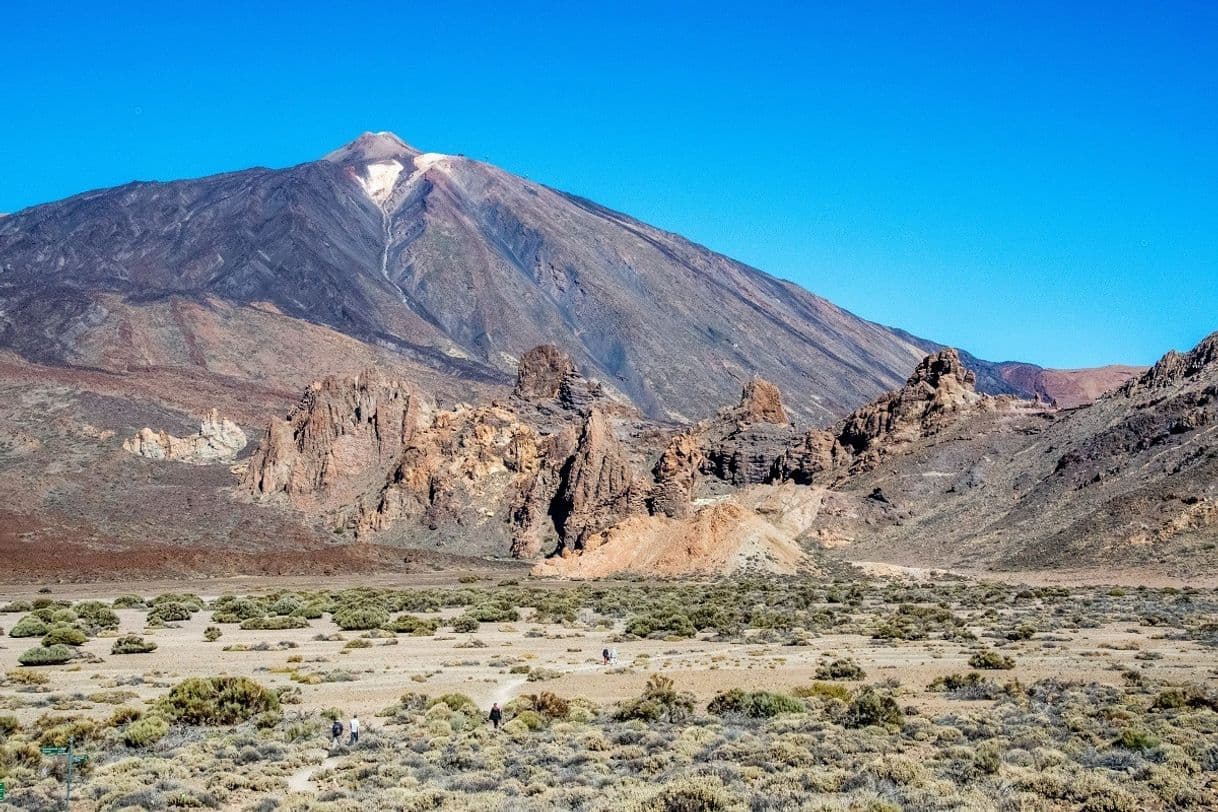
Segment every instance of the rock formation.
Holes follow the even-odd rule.
[[[667,446],[653,469],[654,484],[651,493],[649,507],[651,512],[674,518],[684,518],[691,513],[697,478],[704,456],[698,437],[691,432],[684,432],[674,437]]]
[[[632,469],[623,446],[614,434],[607,418],[601,411],[593,409],[585,420],[574,454],[565,469],[560,487],[554,501],[553,518],[561,540],[559,554],[567,554],[584,549],[590,542],[592,534],[629,516],[646,513],[646,491]]]
[[[323,502],[340,502],[352,498],[398,456],[420,420],[420,401],[404,382],[386,379],[375,367],[352,378],[327,378],[313,383],[286,419],[273,419],[268,427],[266,437],[250,461],[242,481],[256,496],[283,492],[294,498],[312,497]]]
[[[231,463],[247,443],[246,435],[240,427],[226,418],[221,417],[214,409],[201,421],[198,433],[182,438],[176,437],[163,430],[156,430],[146,427],[123,443],[123,450],[146,458],[178,461],[194,464]]]
[[[564,379],[576,372],[575,364],[569,356],[552,344],[538,346],[524,353],[519,360],[515,390],[515,394],[527,400],[556,398]]]

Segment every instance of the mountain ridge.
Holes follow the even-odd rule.
[[[33,360],[114,369],[126,323],[142,321],[141,306],[168,296],[217,297],[239,307],[268,306],[461,379],[508,384],[520,353],[537,344],[557,342],[609,387],[622,392],[654,418],[694,420],[755,372],[772,379],[787,391],[807,392],[798,417],[816,422],[843,413],[901,382],[908,365],[937,344],[856,317],[811,292],[619,212],[462,156],[422,152],[390,133],[367,133],[320,159],[277,170],[257,168],[181,181],[136,182],[26,209],[0,221],[0,345]],[[1027,393],[983,362],[973,364],[986,391]],[[373,178],[369,167],[394,163],[401,167]],[[156,353],[121,368],[160,364]],[[295,327],[284,323],[282,343],[290,345]]]

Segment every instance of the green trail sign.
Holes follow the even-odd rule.
[[[42,747],[40,752],[44,755],[49,756],[59,756],[67,753],[67,748],[61,747]]]
[[[0,801],[4,800],[6,796],[6,787],[4,782],[0,782]]]

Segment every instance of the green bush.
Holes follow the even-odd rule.
[[[390,631],[417,636],[428,636],[434,634],[439,626],[439,619],[435,618],[424,619],[410,614],[403,614],[392,620],[388,627]]]
[[[148,641],[137,635],[127,635],[115,641],[110,652],[114,655],[118,655],[148,653],[154,651],[157,647],[157,643],[152,641]]]
[[[390,621],[389,613],[383,608],[379,606],[359,605],[349,605],[338,608],[332,615],[333,621],[342,629],[348,631],[368,630],[386,627]]]
[[[660,674],[653,674],[649,679],[641,696],[623,703],[619,707],[616,716],[619,720],[666,721],[679,722],[690,716],[694,707],[694,697],[690,693],[676,691],[672,680]]]
[[[1011,670],[1015,664],[1012,658],[990,649],[974,652],[968,661],[969,665],[974,668],[988,670]]]
[[[467,695],[459,693],[448,693],[427,701],[428,708],[441,704],[446,705],[451,711],[466,711],[478,714],[480,710],[476,703]]]
[[[792,691],[797,697],[821,699],[826,700],[836,700],[847,703],[851,697],[850,689],[845,686],[827,682],[815,682],[808,686],[797,687]]]
[[[268,609],[269,613],[275,615],[293,615],[297,614],[304,608],[304,604],[297,596],[288,594],[280,597],[270,605]]]
[[[1130,750],[1143,751],[1155,750],[1161,744],[1158,738],[1144,729],[1130,727],[1122,730],[1116,742],[1120,747]]]
[[[473,617],[466,614],[455,619],[452,623],[452,628],[454,632],[461,633],[470,633],[477,632],[480,627],[479,621]]]
[[[267,711],[279,710],[278,696],[250,678],[222,676],[206,678],[192,678],[178,684],[158,704],[167,719],[194,725],[230,725],[245,721]]]
[[[977,672],[969,672],[965,674],[952,674],[936,678],[928,687],[929,692],[946,692],[956,699],[977,700],[986,700],[995,699],[1003,693],[1002,688],[990,679]]]
[[[150,625],[154,625],[189,620],[196,608],[187,603],[172,601],[167,601],[156,604],[148,614],[147,620]]]
[[[309,622],[304,618],[296,616],[281,615],[263,616],[249,618],[241,622],[240,628],[244,630],[272,630],[276,631],[309,627]]]
[[[222,630],[217,626],[208,626],[204,632],[204,639],[208,642],[213,642],[219,639],[222,635]]]
[[[639,637],[666,639],[678,639],[692,637],[697,633],[693,623],[685,613],[674,609],[651,611],[647,614],[635,615],[626,623],[625,633]]]
[[[20,655],[18,661],[21,665],[28,666],[57,665],[66,663],[73,659],[74,655],[73,649],[66,645],[58,644],[48,647],[42,647],[30,649]]]
[[[737,715],[753,718],[767,718],[787,713],[803,713],[807,708],[800,699],[786,694],[764,691],[747,692],[740,689],[732,689],[715,696],[708,705],[708,712],[718,715]]]
[[[872,726],[891,727],[900,727],[904,722],[904,715],[896,701],[890,696],[878,692],[869,686],[859,691],[848,706],[844,720],[844,726],[851,728],[860,728]]]
[[[119,626],[119,617],[108,605],[99,601],[85,601],[75,605],[73,608],[77,615],[84,625],[95,632],[102,630],[116,630]]]
[[[146,604],[143,598],[137,595],[131,594],[125,594],[115,598],[112,604],[114,609],[135,609],[144,608]]]
[[[43,645],[49,647],[56,645],[81,646],[87,641],[87,635],[80,629],[66,623],[57,623],[47,630],[47,634],[43,637]]]
[[[863,680],[866,676],[865,672],[854,659],[838,659],[818,667],[814,677],[819,680],[848,680],[852,681]]]
[[[130,723],[122,733],[122,738],[125,745],[132,748],[142,748],[159,741],[168,733],[170,726],[168,721],[159,715],[149,714]]]
[[[16,717],[12,715],[4,715],[0,717],[0,735],[5,737],[9,736],[18,730],[20,726]]]
[[[40,618],[34,615],[27,615],[17,622],[9,631],[9,636],[15,638],[41,637],[47,633],[48,629],[47,623]]]

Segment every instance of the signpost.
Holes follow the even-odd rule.
[[[66,782],[65,797],[65,809],[70,810],[73,770],[75,766],[88,760],[88,756],[83,754],[74,754],[74,738],[69,741],[68,747],[44,747],[40,748],[43,755],[51,757],[65,757],[65,778]],[[0,783],[0,799],[4,799],[3,785]]]

